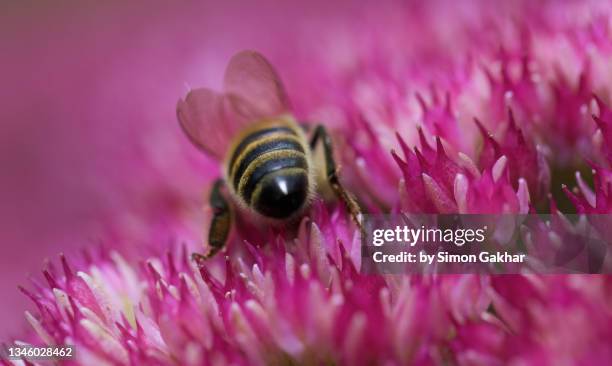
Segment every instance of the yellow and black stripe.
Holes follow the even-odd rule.
[[[231,153],[228,165],[228,183],[232,186],[235,193],[250,207],[254,208],[267,216],[278,216],[278,218],[292,214],[292,206],[285,209],[274,209],[274,214],[268,215],[260,209],[266,210],[267,205],[277,205],[281,202],[261,202],[269,199],[265,192],[271,189],[271,184],[278,183],[278,179],[284,179],[290,182],[298,182],[308,185],[308,163],[306,147],[303,136],[290,125],[278,124],[280,125],[264,125],[254,130],[247,132]]]

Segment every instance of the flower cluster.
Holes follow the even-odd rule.
[[[76,344],[77,359],[67,362],[82,365],[267,365],[271,364],[420,365],[588,365],[609,363],[612,358],[612,280],[607,276],[490,276],[468,275],[390,276],[360,274],[361,252],[358,232],[341,205],[316,200],[297,228],[259,228],[239,216],[228,250],[213,261],[191,262],[189,252],[202,250],[194,238],[171,240],[163,250],[153,243],[139,254],[120,254],[121,248],[70,259],[61,258],[61,272],[52,265],[44,272],[46,284],[37,282],[23,291],[37,307],[25,315],[34,332],[17,341],[39,344]],[[347,35],[331,25],[326,42],[304,42],[309,55],[291,65],[278,64],[282,75],[287,75],[296,114],[328,122],[335,135],[342,179],[369,212],[446,213],[612,213],[612,13],[597,2],[512,2],[505,5],[480,1],[452,5],[441,0],[427,5],[385,5],[359,22]],[[171,213],[164,225],[181,227],[188,218]],[[151,241],[168,239],[156,231],[144,235]],[[544,227],[541,241],[561,227]],[[344,57],[331,49],[343,44]]]

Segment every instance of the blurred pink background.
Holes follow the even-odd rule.
[[[0,294],[0,339],[18,334],[24,329],[23,310],[30,307],[29,302],[17,289],[17,284],[26,285],[30,275],[39,277],[46,258],[56,259],[59,252],[71,253],[104,239],[107,222],[130,222],[130,218],[157,220],[151,207],[176,204],[186,197],[193,199],[187,204],[196,207],[204,177],[194,168],[217,169],[215,165],[203,158],[182,136],[175,119],[175,102],[186,93],[188,86],[219,85],[225,63],[235,51],[245,48],[260,49],[276,62],[289,65],[299,54],[298,34],[308,33],[316,41],[316,24],[327,19],[339,24],[352,14],[351,4],[292,6],[284,2],[250,4],[233,3],[222,5],[147,2],[146,6],[122,3],[11,1],[0,4],[0,81],[0,145],[1,149],[0,208]],[[181,173],[192,178],[181,181]]]
[[[0,250],[0,339],[20,333],[25,326],[22,314],[30,305],[16,285],[28,285],[28,276],[39,277],[46,258],[56,260],[59,253],[73,254],[84,248],[99,247],[99,243],[127,252],[147,244],[154,232],[156,238],[177,234],[164,232],[165,223],[177,212],[190,216],[181,222],[187,232],[199,234],[202,197],[210,171],[219,167],[191,146],[178,127],[175,115],[176,102],[190,87],[207,86],[219,88],[227,60],[237,51],[248,48],[263,52],[279,70],[298,114],[335,104],[344,97],[367,101],[378,96],[367,90],[349,90],[342,83],[353,73],[368,79],[367,70],[378,65],[359,65],[358,53],[375,56],[366,58],[375,62],[379,58],[389,65],[412,64],[400,73],[409,75],[412,85],[426,86],[435,81],[443,87],[452,88],[448,81],[450,59],[457,57],[473,42],[472,35],[457,30],[478,20],[470,1],[454,2],[449,0],[401,5],[393,2],[367,1],[311,1],[300,4],[284,1],[177,2],[147,1],[145,6],[124,2],[90,2],[72,1],[5,1],[0,4],[0,96]],[[496,15],[515,12],[515,2],[480,2],[480,14]],[[386,91],[393,97],[412,95],[413,90],[395,96],[395,90]],[[333,118],[325,118],[326,124],[333,125]]]

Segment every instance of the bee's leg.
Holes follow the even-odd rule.
[[[209,199],[209,203],[212,209],[212,217],[208,237],[209,252],[205,254],[193,253],[191,258],[198,263],[203,261],[212,257],[224,247],[228,238],[231,226],[231,215],[229,203],[222,194],[221,190],[224,184],[223,179],[217,179],[214,184]]]
[[[324,150],[325,163],[326,169],[326,177],[331,187],[338,198],[344,202],[355,223],[359,226],[360,230],[363,230],[362,225],[362,218],[361,209],[353,197],[340,183],[337,173],[337,167],[333,155],[333,145],[331,139],[324,126],[317,124],[310,142],[310,148],[314,151],[319,141],[322,141]]]

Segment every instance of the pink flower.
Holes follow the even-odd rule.
[[[75,272],[63,256],[61,273],[51,269],[45,273],[47,285],[36,285],[36,293],[21,289],[36,304],[38,316],[25,313],[39,340],[48,344],[75,343],[79,364],[264,364],[284,362],[310,363],[333,362],[364,365],[378,362],[430,364],[444,361],[450,337],[467,322],[479,321],[490,302],[486,293],[489,280],[475,276],[461,276],[442,278],[415,278],[409,281],[360,274],[355,264],[360,255],[359,242],[345,239],[338,245],[339,231],[349,232],[344,212],[327,212],[321,203],[316,203],[316,216],[303,222],[295,243],[286,242],[280,235],[269,236],[272,240],[266,248],[258,248],[247,242],[248,253],[242,256],[232,255],[214,265],[197,266],[188,260],[186,248],[176,246],[167,256],[150,258],[137,267],[131,266],[117,253],[93,259],[83,271]],[[337,233],[325,232],[322,228],[333,228]]]
[[[202,215],[189,203],[183,188],[145,186],[131,225],[120,219],[107,223],[107,250],[61,259],[62,271],[51,265],[44,273],[46,284],[36,282],[22,290],[37,307],[25,315],[33,331],[16,340],[36,344],[76,344],[75,364],[244,365],[290,364],[403,365],[514,365],[603,364],[612,359],[612,284],[607,276],[569,276],[521,275],[505,276],[459,275],[387,276],[361,274],[361,249],[357,230],[341,205],[316,199],[297,227],[259,227],[238,214],[234,235],[225,254],[202,264],[188,260],[190,252],[201,251],[199,225],[211,216],[208,207]],[[439,1],[425,4],[382,4],[341,22],[320,22],[315,35],[291,35],[304,48],[288,59],[285,44],[274,47],[270,57],[285,81],[298,119],[323,122],[333,131],[343,180],[369,213],[549,213],[561,221],[560,212],[612,214],[611,110],[610,9],[595,2],[515,2],[507,3]],[[183,164],[147,169],[153,177],[195,184],[188,167],[202,167],[202,162],[181,161],[181,147],[171,159]],[[525,238],[526,245],[549,241],[554,234],[571,233],[573,228],[554,220]],[[217,177],[212,164],[207,175],[208,183]],[[154,148],[143,155],[146,162],[154,159]],[[611,229],[592,223],[605,234]]]

